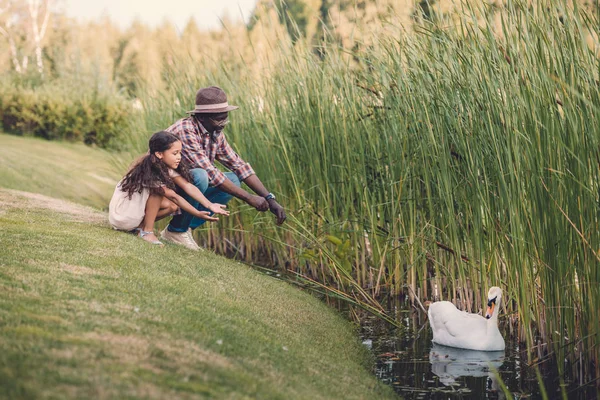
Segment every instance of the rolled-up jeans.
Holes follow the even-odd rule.
[[[209,180],[207,172],[203,169],[197,168],[190,171],[192,182],[204,195],[211,203],[227,204],[232,199],[232,195],[220,190],[216,187],[209,186]],[[189,228],[194,229],[205,223],[206,220],[193,216],[185,211],[181,210],[181,214],[174,216],[171,220],[168,226],[168,230],[172,232],[186,232]],[[178,193],[195,208],[201,211],[209,211],[188,195],[182,190],[178,188]],[[237,186],[240,187],[240,180],[234,173],[229,172],[224,175]],[[210,215],[214,214],[211,211]]]

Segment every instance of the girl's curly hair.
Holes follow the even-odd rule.
[[[173,144],[180,140],[174,135],[165,131],[160,131],[153,134],[149,141],[149,152],[134,162],[134,163],[121,182],[121,190],[127,193],[129,198],[136,192],[140,193],[145,189],[149,189],[150,193],[162,195],[164,194],[163,186],[176,190],[175,184],[169,174],[167,165],[158,158],[154,153],[167,151]],[[187,163],[182,158],[176,171],[184,178],[189,181],[191,180]]]

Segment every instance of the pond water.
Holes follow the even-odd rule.
[[[563,399],[563,391],[569,400],[600,400],[600,382],[593,380],[593,372],[584,379],[575,375],[578,366],[564,360],[563,371],[573,371],[572,375],[563,377],[562,382],[558,374],[557,360],[547,358],[533,366],[529,365],[526,351],[519,342],[511,338],[507,331],[500,326],[506,345],[505,352],[481,352],[453,348],[432,344],[432,334],[426,314],[412,308],[406,299],[381,299],[387,314],[395,317],[402,324],[402,328],[395,327],[361,310],[350,311],[347,303],[318,296],[324,301],[353,320],[357,317],[360,321],[360,336],[364,346],[370,349],[376,359],[375,373],[380,380],[389,385],[404,399],[434,400],[451,399],[544,399],[537,377],[537,370],[540,373],[548,399]],[[262,272],[293,283],[295,278],[260,267],[253,266]],[[584,354],[580,362],[585,362]]]
[[[396,392],[406,399],[543,399],[536,375],[536,369],[528,365],[526,353],[520,348],[518,343],[507,339],[508,335],[504,334],[507,347],[504,352],[484,352],[458,349],[432,344],[432,333],[424,313],[406,310],[398,312],[402,317],[404,329],[394,328],[372,317],[366,316],[361,320],[361,337],[364,345],[371,349],[377,360],[376,374],[379,379],[393,387]],[[556,374],[556,360],[543,362],[539,367],[549,399],[562,398],[560,380]],[[584,386],[572,380],[564,384],[568,399],[586,400],[598,398],[598,388],[592,385]],[[565,362],[565,369],[570,371],[570,366]],[[506,392],[501,388],[503,383],[506,387]]]

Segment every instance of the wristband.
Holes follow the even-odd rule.
[[[275,200],[276,198],[274,194],[272,193],[268,193],[264,198],[267,200],[271,200],[271,199]]]

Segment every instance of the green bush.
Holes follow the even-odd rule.
[[[0,83],[0,119],[3,129],[7,132],[20,135],[28,135],[45,138],[49,140],[64,140],[80,142],[106,147],[114,147],[126,126],[133,109],[129,100],[112,90],[105,88],[98,88],[97,85],[76,81],[69,81],[61,79],[30,87],[19,82],[5,80]]]

